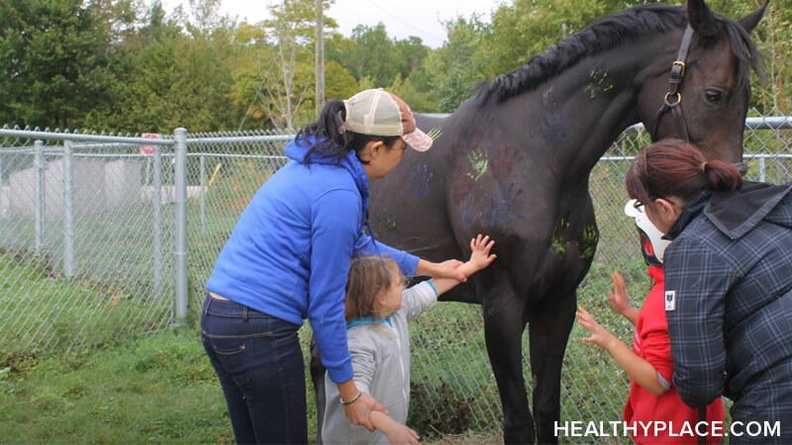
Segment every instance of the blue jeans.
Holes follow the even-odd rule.
[[[203,345],[218,376],[224,393],[237,443],[280,444],[307,444],[307,416],[304,362],[297,334],[299,326],[268,315],[230,301],[217,300],[207,296],[203,306],[201,321],[201,332]]]

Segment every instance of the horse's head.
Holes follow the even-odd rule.
[[[639,113],[653,140],[668,137],[687,139],[701,148],[707,158],[725,160],[734,164],[742,161],[744,123],[751,97],[750,70],[760,71],[757,51],[750,39],[750,34],[764,14],[767,3],[737,22],[712,13],[702,0],[689,0],[687,8],[688,24],[687,29],[668,33],[663,42],[658,42],[664,52],[674,56],[671,61],[664,57],[660,66],[643,85],[639,97]]]

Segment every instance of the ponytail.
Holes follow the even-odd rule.
[[[305,155],[304,163],[308,164],[313,153],[332,158],[340,158],[345,156],[353,138],[353,133],[346,131],[344,124],[346,112],[343,101],[337,100],[330,100],[325,105],[316,121],[303,127],[296,135],[296,142],[306,144],[314,143],[312,147]]]
[[[711,161],[706,161],[702,163],[702,173],[706,182],[705,188],[712,191],[733,191],[739,189],[742,184],[742,177],[738,170],[731,164],[720,160],[715,160]]]
[[[646,203],[660,197],[678,197],[687,202],[692,200],[704,190],[717,191],[734,191],[742,185],[742,178],[738,170],[728,163],[720,160],[707,161],[697,147],[678,139],[664,139],[650,145],[642,150],[628,171],[626,182],[627,190],[631,198]]]

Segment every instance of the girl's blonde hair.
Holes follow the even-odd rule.
[[[367,256],[353,259],[350,266],[346,288],[345,309],[345,315],[348,322],[361,317],[374,316],[376,312],[376,305],[378,298],[392,286],[394,279],[401,279],[402,275],[397,263],[390,258],[377,256]]]

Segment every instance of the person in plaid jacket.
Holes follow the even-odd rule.
[[[733,425],[730,444],[755,443],[792,444],[792,184],[776,185],[743,181],[738,171],[725,161],[707,161],[695,146],[680,140],[666,138],[642,150],[628,172],[626,183],[629,195],[645,206],[647,216],[672,242],[665,253],[665,279],[664,306],[666,310],[674,368],[673,383],[684,402],[693,407],[704,406],[722,394],[735,401],[730,411]],[[754,422],[771,428],[745,428]]]

